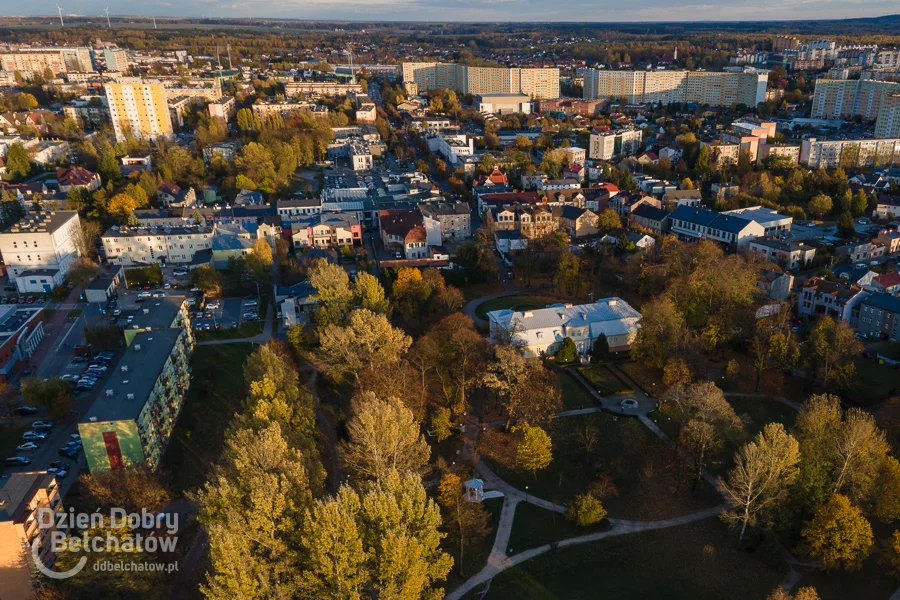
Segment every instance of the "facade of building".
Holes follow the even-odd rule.
[[[876,138],[900,138],[900,86],[897,90],[883,97],[876,122],[875,135]]]
[[[301,94],[306,95],[337,96],[342,96],[354,93],[361,94],[365,92],[361,84],[350,83],[350,84],[333,81],[320,82],[314,81],[306,82],[289,82],[285,83],[285,95],[291,97],[295,97]]]
[[[1,305],[0,310],[0,380],[10,381],[14,375],[22,371],[45,335],[43,324],[44,313],[42,308],[20,308],[16,305]]]
[[[862,300],[857,325],[857,331],[867,338],[880,339],[888,339],[895,342],[900,341],[900,298],[886,293],[874,293]]]
[[[508,309],[489,312],[488,316],[492,341],[511,334],[519,343],[524,357],[536,357],[544,355],[555,355],[567,336],[574,341],[580,354],[592,351],[596,340],[604,334],[611,351],[629,350],[640,327],[641,315],[624,300],[612,297],[599,300],[595,303],[575,306],[568,304],[551,305],[546,308],[526,311],[515,311]]]
[[[812,169],[825,168],[836,168],[840,166],[850,169],[861,168],[872,168],[882,166],[900,166],[900,138],[841,140],[825,140],[814,138],[808,138],[801,141],[800,164]]]
[[[90,472],[115,470],[134,465],[156,470],[168,445],[190,383],[189,359],[193,349],[193,339],[189,324],[186,320],[181,328],[142,331],[134,336],[121,359],[111,371],[102,391],[79,423],[79,430]]]
[[[211,118],[220,118],[228,122],[236,113],[236,106],[235,99],[230,96],[224,96],[221,98],[208,104],[209,114]]]
[[[531,114],[531,99],[529,95],[518,93],[509,93],[505,94],[482,94],[477,97],[477,108],[481,113],[500,114],[520,113],[527,114]]]
[[[57,530],[55,518],[41,520],[49,526],[42,526],[37,516],[42,512],[49,512],[51,517],[64,511],[59,487],[54,475],[45,471],[11,473],[0,489],[0,566],[4,575],[0,580],[0,597],[13,599],[28,600],[35,598],[32,582],[33,574],[34,546],[39,560],[45,565],[51,565],[55,558],[52,548],[51,535]]]
[[[691,71],[612,71],[591,69],[584,73],[583,97],[587,99],[622,100],[632,104],[659,103],[665,104],[682,103],[727,107],[733,104],[744,104],[751,108],[764,101],[768,78],[768,72],[750,72],[746,73]]]
[[[107,101],[117,141],[124,142],[129,135],[143,139],[165,138],[172,135],[173,129],[170,112],[167,103],[166,91],[162,83],[109,83],[105,85]]]
[[[609,160],[618,155],[629,156],[636,154],[640,150],[642,139],[642,130],[634,128],[628,128],[619,130],[591,134],[589,140],[589,158],[597,160]]]
[[[420,211],[413,209],[409,210],[397,209],[395,210],[380,210],[378,223],[381,238],[385,250],[406,259],[426,259],[430,257],[428,234],[423,216]]]
[[[295,248],[314,247],[352,246],[362,244],[362,228],[357,215],[348,213],[328,213],[310,216],[295,220],[291,223],[292,241]]]
[[[62,285],[71,268],[80,255],[77,243],[77,237],[80,233],[80,220],[76,211],[48,211],[50,212],[33,213],[21,219],[0,234],[0,250],[6,265],[10,282],[14,282],[21,293],[49,293],[55,286]]]
[[[780,238],[760,238],[749,242],[749,250],[763,255],[771,262],[788,269],[799,269],[815,258],[815,248],[806,244],[799,242],[786,241]]]
[[[428,62],[430,63],[402,63],[402,78],[404,85],[408,82],[415,86],[416,93],[437,88],[448,88],[458,93],[478,95],[487,94],[523,94],[534,99],[556,98],[560,97],[559,76],[559,68],[515,68],[493,67],[471,67],[461,64]],[[408,92],[412,93],[410,86],[406,86]]]
[[[213,228],[204,226],[142,227],[114,226],[102,235],[101,239],[107,260],[113,264],[129,266],[168,263],[190,263],[198,251],[212,249]]]
[[[764,235],[766,230],[762,225],[754,221],[739,216],[713,212],[706,209],[682,206],[678,208],[669,215],[670,231],[683,241],[698,241],[702,239],[708,239],[721,243],[731,250],[738,250],[746,248],[751,241]]]
[[[440,153],[451,166],[455,166],[462,157],[474,156],[474,140],[463,134],[438,134],[427,138],[429,150]]]
[[[127,54],[125,50],[116,48],[108,48],[104,50],[104,56],[106,63],[106,67],[108,71],[121,72],[127,72],[129,67],[129,62]]]
[[[900,91],[900,84],[893,82],[864,79],[817,79],[812,101],[811,118],[838,119],[859,116],[867,120],[875,120],[878,116],[883,100],[892,93]]]
[[[69,71],[81,72],[93,70],[90,47],[69,47],[67,48],[21,48],[0,53],[0,70],[11,72],[19,71],[26,79],[36,75],[43,76],[48,69],[55,75],[63,74]]]
[[[818,277],[813,277],[804,284],[798,298],[797,306],[799,316],[816,316],[827,315],[837,320],[847,321],[851,326],[856,326],[859,315],[859,305],[868,294],[861,289],[858,285],[827,281]]]
[[[471,214],[468,204],[464,202],[441,202],[439,203],[424,203],[420,205],[419,209],[424,219],[435,221],[439,224],[441,243],[451,240],[461,240],[469,237],[471,233]]]

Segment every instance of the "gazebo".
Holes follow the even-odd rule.
[[[468,502],[481,502],[484,497],[484,482],[479,479],[472,479],[465,482],[465,495]]]

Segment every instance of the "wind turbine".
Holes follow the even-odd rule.
[[[61,25],[61,27],[65,27],[64,26],[63,16],[61,11],[61,7],[57,4],[58,11],[60,19]]]
[[[111,24],[109,14],[109,8],[107,7],[106,6],[105,11],[107,18],[108,24],[108,28],[112,29],[111,28]]]

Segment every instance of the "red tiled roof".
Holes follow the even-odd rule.
[[[57,180],[58,184],[63,185],[75,186],[82,185],[89,185],[97,174],[81,167],[74,167],[70,168],[57,168]]]
[[[900,285],[900,273],[894,271],[888,273],[882,274],[875,277],[874,280],[886,288],[889,288],[895,286]]]

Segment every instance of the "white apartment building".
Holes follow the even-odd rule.
[[[642,130],[630,128],[621,130],[590,134],[589,151],[589,158],[599,160],[609,160],[615,156],[620,155],[629,156],[637,153],[640,149],[642,138]]]
[[[439,88],[447,88],[463,94],[469,93],[474,95],[493,94],[523,94],[533,99],[560,97],[559,78],[559,68],[515,68],[493,67],[472,67],[460,64],[428,62],[426,63],[402,63],[402,80],[408,92],[412,93]]]
[[[439,134],[426,139],[430,151],[440,153],[451,166],[455,166],[461,157],[474,156],[474,143],[473,139],[469,138],[464,134]]]
[[[847,117],[860,116],[867,120],[873,120],[877,118],[884,98],[892,93],[900,91],[900,83],[885,81],[854,79],[841,80],[829,79],[817,79],[812,101],[811,118],[840,119]]]
[[[900,138],[845,140],[823,140],[815,138],[802,139],[799,163],[812,169],[825,168],[834,168],[841,166],[848,168],[873,168],[877,166],[900,166]]]
[[[354,141],[349,144],[348,151],[351,167],[355,171],[360,171],[371,170],[374,165],[374,157],[367,143],[360,141]]]
[[[208,104],[209,113],[211,118],[220,118],[228,122],[236,113],[236,108],[235,99],[230,96],[224,96],[221,98]]]
[[[723,106],[742,104],[752,107],[765,101],[768,73],[764,71],[742,72],[670,71],[612,71],[591,69],[584,73],[583,99],[595,99],[624,100],[628,103],[695,103],[700,105]]]
[[[110,263],[120,265],[139,265],[169,263],[190,263],[197,252],[212,249],[212,245],[214,229],[206,226],[180,227],[140,227],[114,226],[101,236],[101,239],[107,259]]]
[[[900,88],[896,91],[889,94],[883,98],[879,111],[876,123],[875,134],[875,138],[896,138],[900,137]]]
[[[123,72],[127,72],[129,65],[128,57],[126,51],[122,49],[114,48],[112,49],[104,49],[104,57],[106,61],[106,66],[108,71]]]
[[[0,252],[6,265],[10,282],[15,282],[20,292],[39,293],[51,292],[54,286],[62,285],[68,273],[80,255],[77,243],[77,237],[80,233],[80,220],[76,211],[51,211],[31,214],[21,219],[0,234]]]
[[[292,222],[312,215],[316,215],[322,213],[322,202],[321,198],[306,199],[277,200],[276,207],[277,213],[283,222]]]

